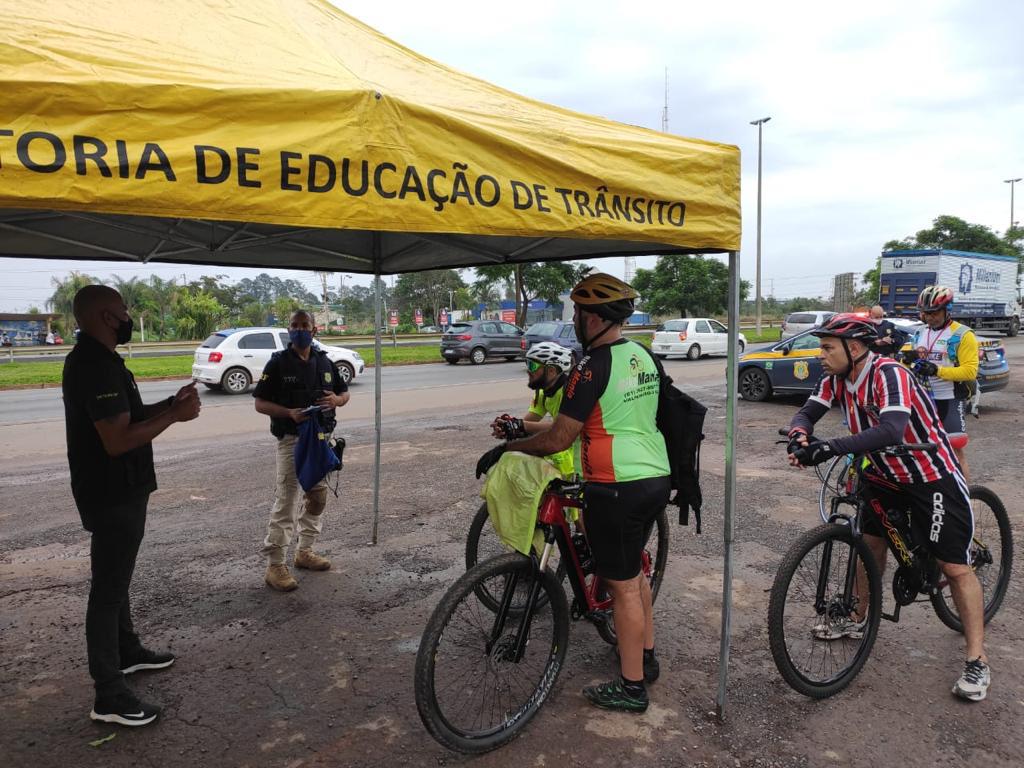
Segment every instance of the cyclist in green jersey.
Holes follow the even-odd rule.
[[[573,363],[572,351],[553,342],[545,341],[532,346],[525,355],[528,375],[528,386],[535,393],[528,411],[521,419],[505,414],[491,422],[493,436],[500,439],[521,438],[544,431],[551,426],[552,421],[543,421],[547,414],[556,419],[561,405],[564,385]],[[555,466],[565,478],[576,473],[572,448],[544,457]]]
[[[584,521],[596,568],[613,596],[621,678],[583,689],[584,696],[601,708],[640,713],[650,704],[645,684],[658,678],[659,670],[655,654],[651,588],[641,572],[642,553],[656,517],[668,502],[670,492],[669,463],[665,443],[656,423],[660,378],[651,353],[621,335],[621,325],[632,313],[636,292],[627,284],[607,274],[591,274],[576,286],[570,296],[575,305],[574,323],[586,355],[568,376],[559,413],[551,427],[543,432],[488,451],[477,464],[477,477],[488,470],[507,449],[542,456],[568,448],[578,436],[581,440],[581,468],[586,481]]]

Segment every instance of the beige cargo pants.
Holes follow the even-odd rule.
[[[285,563],[287,551],[297,519],[298,529],[298,549],[311,548],[322,529],[322,514],[326,505],[327,493],[326,481],[322,481],[309,492],[303,492],[298,483],[294,460],[294,448],[298,438],[294,435],[286,435],[277,443],[275,501],[272,508],[262,551],[271,565]],[[300,493],[304,496],[301,508],[297,502]]]

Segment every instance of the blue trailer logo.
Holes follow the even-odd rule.
[[[966,262],[961,264],[959,278],[959,294],[967,294],[971,292],[973,281],[973,266]]]

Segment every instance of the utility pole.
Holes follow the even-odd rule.
[[[756,125],[758,129],[758,170],[757,193],[756,277],[756,332],[759,337],[762,332],[762,306],[761,283],[761,246],[762,224],[762,134],[763,124],[770,120],[770,116],[749,122],[752,125]]]
[[[1011,193],[1010,208],[1010,228],[1011,230],[1015,227],[1014,200],[1014,188],[1016,183],[1022,181],[1021,177],[1004,180],[1004,183],[1010,184]]]

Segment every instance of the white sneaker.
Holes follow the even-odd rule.
[[[966,661],[963,673],[952,688],[952,693],[958,697],[972,701],[980,701],[985,699],[991,682],[991,672],[989,666],[981,661],[980,658]]]
[[[832,621],[826,618],[812,628],[812,635],[816,640],[832,641],[845,638],[854,639],[862,639],[867,619],[858,622],[849,618],[840,618]]]

